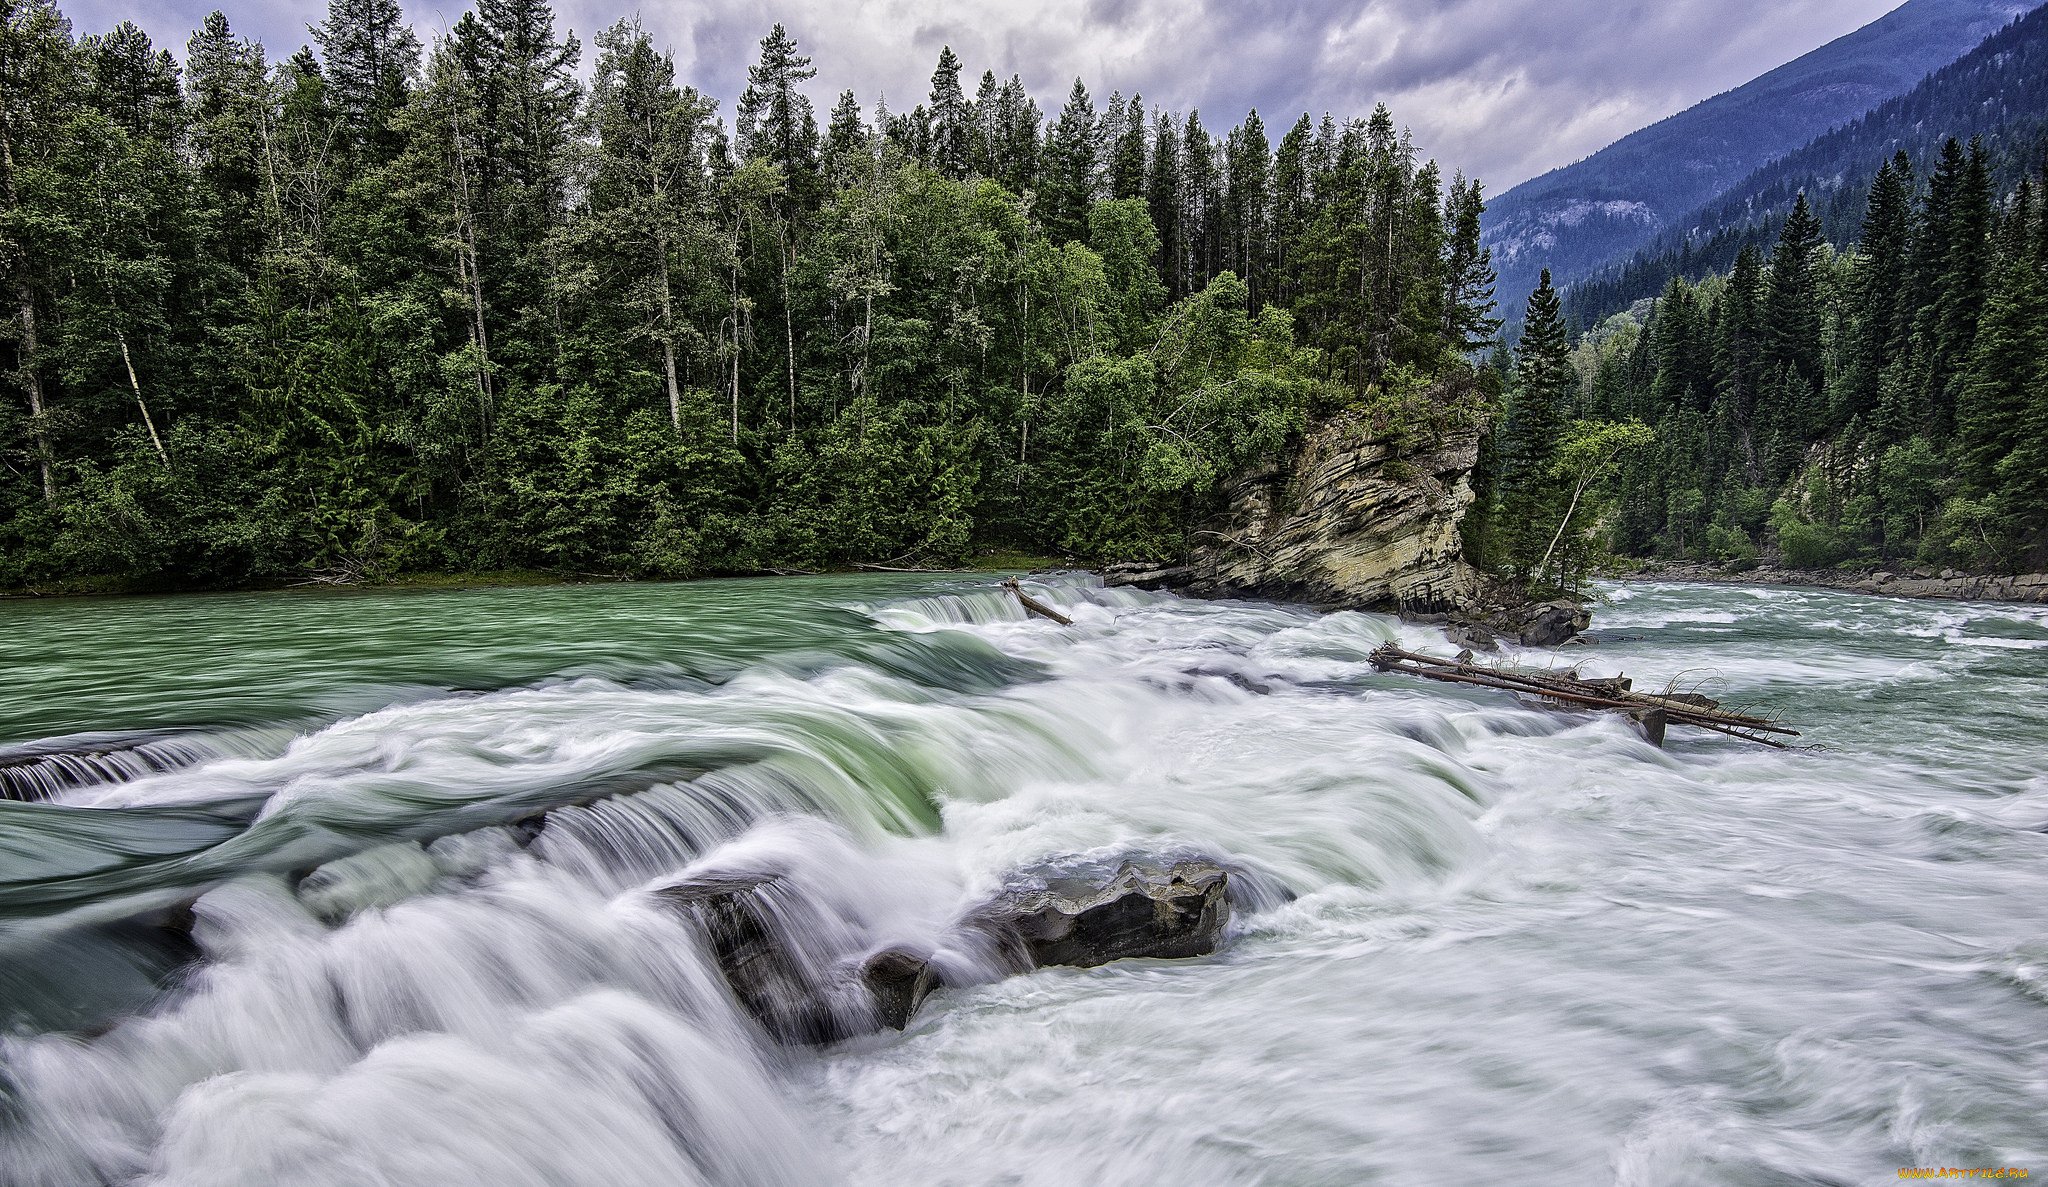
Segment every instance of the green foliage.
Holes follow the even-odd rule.
[[[1801,198],[1769,259],[1744,250],[1731,274],[1695,285],[1673,280],[1642,322],[1626,314],[1586,336],[1572,356],[1581,414],[1633,413],[1657,427],[1658,450],[1635,465],[1613,523],[1612,543],[1626,554],[1745,562],[1744,542],[1773,548],[1791,565],[1957,564],[1973,568],[2048,565],[2048,262],[2042,259],[2043,193],[2028,181],[1995,199],[1984,149],[1950,140],[1924,187],[1903,155],[1885,163],[1872,184],[1857,251],[1837,255],[1821,242],[1818,224]],[[1554,350],[1532,300],[1532,333],[1524,335],[1522,390]],[[1531,437],[1511,406],[1500,446],[1505,491],[1513,492],[1513,458]]]
[[[1256,114],[1224,135],[1115,96],[1101,117],[1079,80],[1049,127],[1019,80],[985,75],[969,100],[958,56],[942,51],[928,105],[893,114],[843,94],[822,133],[804,86],[817,72],[785,26],[764,37],[730,129],[634,18],[603,29],[591,64],[545,0],[479,0],[425,47],[390,0],[332,0],[307,49],[276,63],[216,13],[190,38],[183,72],[132,23],[80,40],[43,0],[22,0],[0,30],[0,292],[8,325],[0,415],[0,585],[204,586],[387,579],[425,569],[665,575],[951,562],[1000,548],[1113,560],[1178,554],[1238,474],[1274,462],[1313,416],[1351,408],[1420,444],[1471,415],[1432,396],[1472,374],[1467,355],[1494,327],[1491,263],[1477,240],[1481,187],[1421,163],[1384,108],[1273,152]]]

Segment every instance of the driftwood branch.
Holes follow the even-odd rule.
[[[1009,578],[1002,583],[1003,588],[1013,594],[1028,613],[1046,618],[1064,626],[1072,624],[1072,619],[1024,592],[1016,578]]]
[[[1390,644],[1378,648],[1370,658],[1376,668],[1445,681],[1534,695],[1565,704],[1625,712],[1659,745],[1664,724],[1684,724],[1779,748],[1786,745],[1763,735],[1799,736],[1799,732],[1761,717],[1724,710],[1704,698],[1692,701],[1630,691],[1626,677],[1592,681],[1566,676],[1528,673],[1407,652]]]

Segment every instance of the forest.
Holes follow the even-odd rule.
[[[803,90],[816,68],[781,25],[767,32],[743,94],[727,109],[678,78],[673,58],[630,18],[581,43],[542,0],[484,0],[424,44],[393,0],[333,0],[310,45],[277,60],[213,13],[176,56],[131,24],[81,36],[48,0],[0,0],[0,279],[6,322],[0,428],[0,587],[141,589],[387,580],[404,574],[509,570],[646,577],[952,563],[1000,549],[1094,561],[1176,555],[1234,472],[1281,449],[1311,419],[1359,408],[1383,424],[1453,406],[1488,415],[1502,374],[1476,362],[1496,335],[1492,273],[1479,241],[1481,186],[1423,160],[1383,106],[1363,118],[1299,117],[1277,140],[1253,111],[1227,131],[1076,82],[1052,113],[1015,78],[972,77],[950,49],[939,55],[926,102],[900,112],[844,94],[822,115]]]
[[[2048,563],[2048,165],[2004,187],[1982,142],[1948,139],[1925,177],[1901,151],[1871,176],[1857,240],[1845,251],[1830,246],[1804,194],[1798,195],[1769,254],[1745,246],[1727,272],[1696,283],[1675,277],[1643,313],[1614,314],[1573,343],[1548,283],[1532,300],[1498,455],[1551,457],[1571,442],[1559,427],[1573,417],[1631,423],[1636,432],[1598,473],[1598,543],[1622,555],[1753,566],[1767,549],[1794,567],[1950,566],[1969,571],[2036,571]],[[1503,488],[1526,509],[1567,506],[1566,476]],[[1528,566],[1528,545],[1507,563]]]

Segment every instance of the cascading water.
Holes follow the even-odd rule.
[[[1181,1183],[1875,1183],[1911,1166],[2041,1165],[2048,1153],[2048,610],[1669,584],[1614,589],[1596,621],[1605,640],[1555,658],[1780,710],[1827,750],[1784,754],[1674,730],[1669,750],[1650,749],[1619,722],[1375,672],[1365,658],[1381,642],[1444,652],[1440,635],[1387,618],[1109,590],[1076,575],[1033,586],[1076,622],[1029,620],[989,579],[857,578],[421,594],[233,596],[1,607],[0,769],[35,791],[0,802],[0,1184]],[[998,976],[950,940],[953,919],[1015,871],[1051,855],[1209,853],[1233,868],[1241,906],[1217,956]],[[732,996],[695,921],[661,893],[680,880],[766,875],[793,954],[823,981],[888,945],[936,949],[949,981],[909,1026],[816,1049],[772,1042]]]

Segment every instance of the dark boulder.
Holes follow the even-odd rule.
[[[1214,953],[1229,918],[1226,869],[1207,859],[1186,859],[1164,863],[1124,859],[1107,878],[1076,872],[1058,872],[1019,881],[967,915],[963,927],[986,938],[998,959],[1017,971],[1050,965],[1090,967],[1132,957],[1183,958]]]
[[[1564,644],[1590,625],[1590,614],[1582,605],[1566,601],[1552,601],[1525,608],[1516,618],[1514,632],[1523,646],[1550,647]]]
[[[1498,649],[1495,634],[1484,625],[1470,622],[1452,622],[1445,627],[1445,634],[1451,644],[1476,651],[1492,652]]]
[[[854,1029],[834,1006],[829,987],[798,948],[780,910],[786,892],[781,875],[773,873],[708,874],[657,889],[656,897],[694,921],[702,929],[710,954],[742,1007],[778,1041],[788,1044],[814,1044],[832,1042],[848,1036]]]
[[[882,1025],[895,1030],[903,1030],[925,998],[939,986],[940,982],[927,957],[903,948],[888,948],[869,957],[861,966],[860,979],[872,996],[876,1015]]]
[[[699,875],[652,891],[656,900],[693,922],[739,1005],[777,1041],[790,1045],[831,1043],[882,1027],[903,1030],[929,995],[944,985],[964,985],[1049,965],[1092,966],[1130,957],[1177,958],[1213,953],[1229,920],[1231,879],[1223,865],[1201,858],[1124,860],[1058,863],[1017,875],[994,897],[969,911],[940,945],[950,953],[941,962],[928,953],[896,945],[861,955],[857,931],[840,935],[780,872],[733,872]]]

